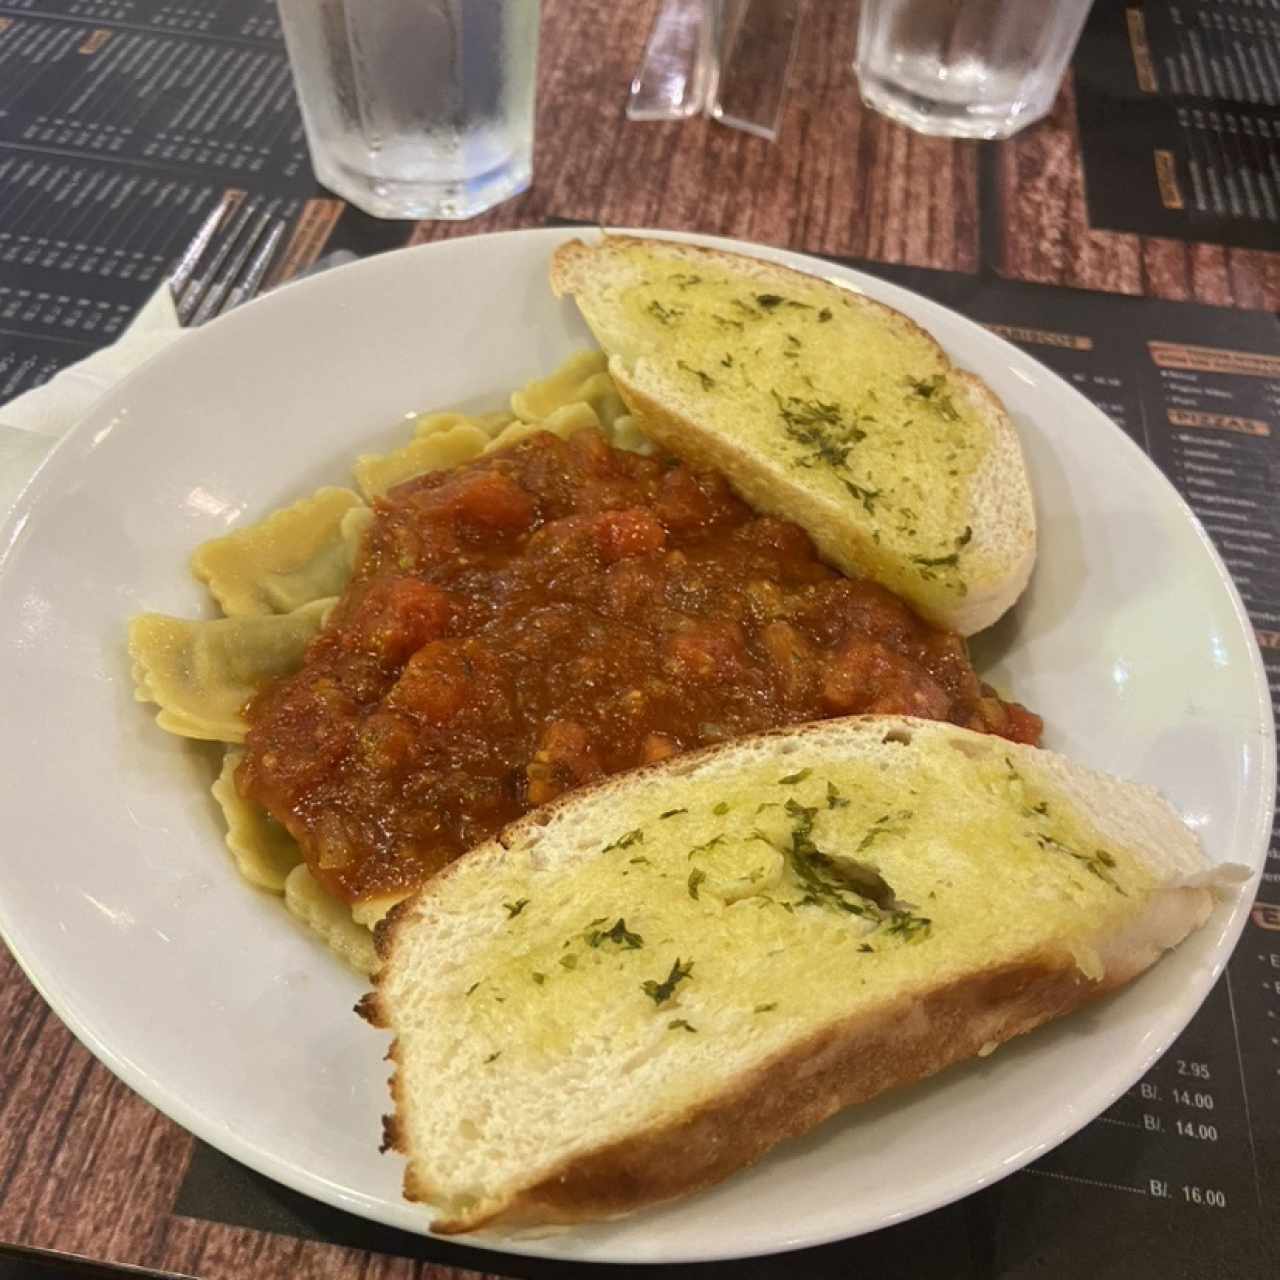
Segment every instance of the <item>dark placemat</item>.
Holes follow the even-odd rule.
[[[118,337],[190,240],[206,214],[228,189],[259,193],[273,210],[295,221],[318,190],[311,172],[273,0],[0,0],[0,405]]]
[[[1013,1177],[958,1204],[889,1230],[789,1257],[670,1270],[766,1277],[794,1269],[812,1276],[845,1276],[854,1265],[882,1276],[1023,1277],[1069,1280],[1085,1275],[1160,1280],[1181,1277],[1263,1280],[1280,1270],[1280,1234],[1270,1208],[1280,1201],[1280,838],[1274,837],[1258,904],[1227,972],[1169,1054],[1129,1093],[1075,1137]],[[1280,703],[1280,425],[1280,323],[1270,315],[1106,295],[921,269],[850,263],[939,300],[1000,333],[1049,365],[1107,412],[1173,479],[1227,559],[1257,629],[1276,700]],[[278,1187],[200,1144],[177,1202],[178,1214],[511,1275],[541,1277],[566,1268],[414,1236],[361,1221]]]
[[[1086,26],[1075,60],[1075,81],[1090,220],[1095,227],[1259,249],[1280,249],[1280,2],[1266,0],[1098,0]]]

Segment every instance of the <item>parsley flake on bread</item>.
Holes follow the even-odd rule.
[[[752,507],[800,523],[830,562],[845,572],[878,580],[935,623],[969,635],[991,624],[1013,604],[1028,581],[1036,553],[1036,527],[1031,491],[1016,431],[995,394],[978,377],[956,368],[933,338],[906,316],[836,283],[756,258],[667,241],[608,235],[593,245],[573,240],[556,251],[550,272],[553,291],[572,296],[610,360],[610,374],[644,432],[670,453],[699,466],[720,470]]]

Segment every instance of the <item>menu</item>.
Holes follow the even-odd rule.
[[[115,339],[169,270],[206,215],[228,189],[254,192],[273,211],[294,219],[315,190],[273,0],[0,0],[0,403],[43,382],[57,370]]]
[[[1280,0],[1098,0],[1083,33],[1076,64],[1076,91],[1091,224],[1095,227],[1258,248],[1280,246]]]

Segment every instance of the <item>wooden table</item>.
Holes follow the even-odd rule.
[[[811,252],[967,272],[984,264],[1013,279],[1252,309],[1280,309],[1280,253],[1237,250],[1090,229],[1087,214],[1071,83],[1065,84],[1051,119],[1009,143],[987,147],[918,137],[861,107],[851,72],[855,22],[848,3],[814,0],[805,25],[780,139],[776,146],[699,119],[677,124],[633,124],[624,119],[625,88],[640,56],[655,4],[598,0],[544,0],[535,183],[525,195],[469,223],[420,223],[410,237],[416,242],[543,224],[552,218],[719,233]],[[214,1280],[308,1276],[445,1277],[449,1267],[205,1222],[173,1214],[174,1200],[195,1140],[127,1089],[78,1044],[33,990],[6,952],[0,952],[0,1239],[180,1271]],[[867,1247],[883,1268],[884,1250]],[[538,1270],[512,1261],[513,1272]]]

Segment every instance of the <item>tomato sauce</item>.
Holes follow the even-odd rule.
[[[1002,702],[975,676],[962,638],[924,623],[899,599],[873,583],[846,578],[818,560],[808,536],[791,522],[754,515],[717,475],[612,449],[597,432],[580,432],[566,442],[546,433],[462,467],[409,480],[379,502],[351,584],[298,672],[265,688],[247,707],[250,730],[237,784],[293,832],[320,882],[348,902],[412,887],[522,813],[578,785],[679,752],[765,729],[848,713],[906,714],[947,721],[1023,742],[1038,742],[1042,722],[1020,705]]]

